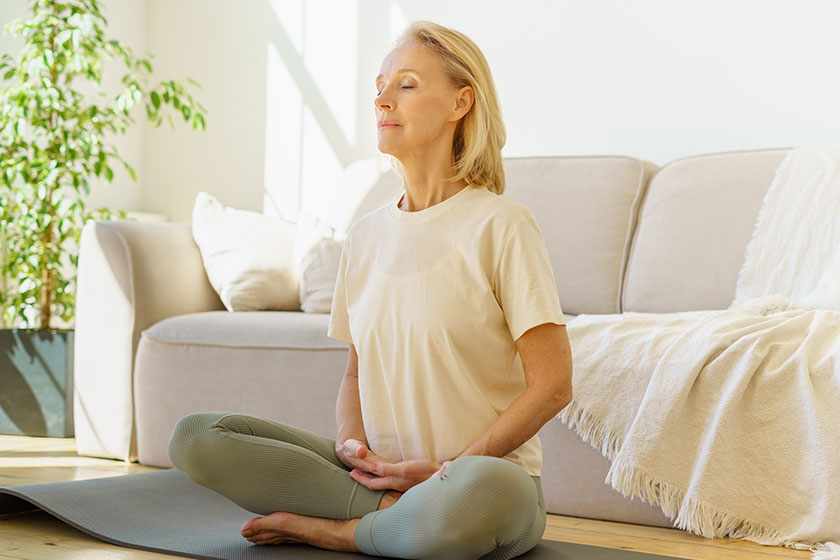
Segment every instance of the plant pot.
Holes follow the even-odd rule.
[[[15,435],[65,437],[73,437],[73,330],[0,329],[0,433]]]

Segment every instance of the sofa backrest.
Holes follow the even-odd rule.
[[[714,153],[677,159],[659,168],[651,180],[642,203],[627,265],[622,297],[622,310],[636,312],[669,312],[728,308],[734,297],[737,280],[762,202],[778,167],[790,148],[768,149]]]
[[[507,186],[504,194],[527,205],[535,216],[550,256],[564,312],[575,315],[583,313],[620,313],[620,293],[639,206],[647,183],[657,168],[656,164],[626,156],[545,156],[541,157],[512,157],[504,159]]]

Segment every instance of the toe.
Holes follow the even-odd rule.
[[[244,524],[241,528],[241,532],[245,537],[250,536],[246,533],[254,534],[260,530],[254,530],[254,524],[261,519],[264,519],[261,517],[257,517],[252,519],[251,519]]]

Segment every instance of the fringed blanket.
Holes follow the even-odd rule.
[[[606,482],[626,496],[635,496],[657,505],[681,528],[706,537],[739,537],[763,544],[814,550],[814,559],[840,558],[840,537],[840,312],[831,307],[816,310],[779,292],[756,298],[747,278],[766,278],[750,267],[771,265],[763,256],[766,225],[785,208],[774,205],[772,196],[779,189],[804,189],[808,184],[793,184],[785,178],[797,175],[797,161],[813,165],[814,150],[793,149],[777,172],[768,194],[739,280],[738,297],[730,309],[662,314],[579,315],[567,327],[574,357],[574,401],[558,416],[612,462]],[[840,229],[836,227],[837,237],[799,234],[816,253],[809,273],[797,284],[795,275],[779,275],[800,301],[823,282],[833,254],[840,254]],[[826,205],[833,221],[840,215],[840,183],[829,201],[819,201],[813,228],[825,227],[818,218]],[[785,254],[774,249],[776,262],[786,263]],[[786,251],[807,250],[789,243]],[[840,170],[840,152],[837,148],[835,164]]]

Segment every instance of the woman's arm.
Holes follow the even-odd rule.
[[[526,378],[526,390],[516,398],[485,433],[458,456],[479,455],[502,457],[516,449],[538,432],[543,425],[563,409],[572,399],[572,356],[565,325],[546,323],[529,329],[516,341]],[[365,469],[351,471],[350,476],[370,489],[394,489],[403,491],[433,476],[442,476],[449,461],[438,464],[429,460],[412,460],[393,464],[385,462],[367,465]]]
[[[337,456],[341,462],[350,467],[356,466],[347,460],[344,443],[348,440],[352,439],[364,444],[366,449],[368,445],[364,428],[361,410],[358,381],[358,356],[354,345],[350,343],[346,369],[340,387],[336,405],[336,422],[338,431],[335,443]]]
[[[572,355],[565,325],[545,323],[527,330],[516,342],[525,374],[527,389],[517,397],[481,437],[464,450],[459,456],[480,455],[503,457],[520,446],[536,434],[544,425],[561,411],[572,400]]]

